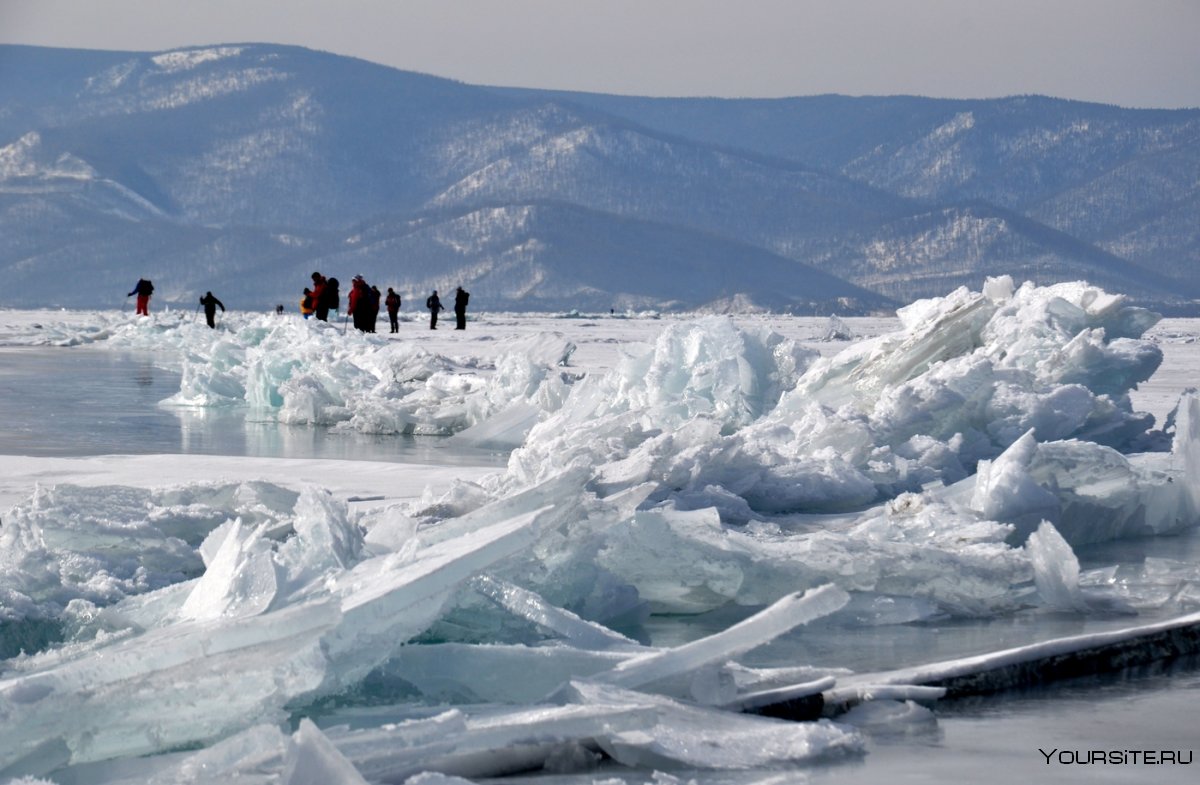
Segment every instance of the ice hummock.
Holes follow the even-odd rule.
[[[1084,283],[1037,287],[997,278],[980,292],[960,291],[902,309],[900,330],[822,357],[765,327],[714,316],[668,323],[653,343],[630,346],[611,372],[577,375],[560,370],[574,348],[562,335],[544,334],[490,359],[438,356],[409,343],[343,333],[334,326],[254,316],[221,331],[167,318],[111,325],[55,339],[172,355],[183,370],[180,392],[164,405],[241,409],[247,417],[373,433],[454,434],[472,444],[517,445],[505,472],[384,509],[352,508],[324,490],[239,481],[159,489],[45,487],[4,515],[0,536],[0,623],[6,646],[0,672],[0,777],[75,768],[95,781],[200,781],[200,770],[247,782],[260,775],[399,781],[428,770],[447,776],[491,776],[538,767],[561,772],[588,770],[601,757],[634,768],[768,768],[863,750],[859,733],[835,722],[799,726],[736,714],[767,696],[826,690],[845,674],[801,663],[772,670],[737,661],[754,647],[788,635],[821,635],[821,628],[796,626],[823,616],[833,626],[1012,614],[1031,607],[1081,615],[1113,612],[1099,582],[1080,570],[1072,548],[1105,540],[1180,532],[1200,521],[1200,399],[1192,392],[1179,401],[1170,453],[1146,453],[1153,418],[1133,410],[1128,392],[1155,371],[1162,353],[1141,337],[1157,317]],[[646,647],[621,631],[649,613],[698,614],[740,606],[759,614],[676,648]],[[1193,610],[1200,593],[1179,591],[1174,600]],[[1126,585],[1121,608],[1137,612],[1139,599]],[[860,711],[867,726],[889,713]]]

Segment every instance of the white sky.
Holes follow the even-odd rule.
[[[913,94],[940,97],[987,97],[1031,93],[1141,107],[1200,107],[1200,0],[615,0],[0,0],[0,43],[152,51],[198,44],[253,42],[296,44],[474,83],[652,95],[703,95],[761,97],[834,93],[861,95]]]

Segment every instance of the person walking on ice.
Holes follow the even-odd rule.
[[[390,333],[398,333],[398,312],[401,306],[401,298],[399,294],[395,292],[393,288],[389,286],[385,301],[385,305],[388,313],[390,324]]]
[[[204,308],[207,324],[211,328],[215,328],[215,311],[219,305],[223,314],[225,311],[225,305],[209,291],[204,296],[200,298],[200,303]]]
[[[436,289],[432,293],[427,299],[426,306],[430,311],[431,315],[430,320],[430,329],[433,330],[437,329],[438,312],[445,309],[442,305]]]
[[[460,285],[456,290],[454,306],[454,310],[456,318],[456,330],[465,330],[466,322],[466,312],[469,295]]]
[[[133,290],[126,297],[137,295],[136,315],[148,316],[148,304],[154,289],[152,282],[147,279],[139,279]]]

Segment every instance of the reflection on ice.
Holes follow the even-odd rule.
[[[1074,549],[1093,543],[1186,531],[1200,522],[1200,397],[1184,395],[1170,430],[1152,431],[1152,417],[1133,411],[1128,392],[1156,369],[1162,354],[1141,336],[1157,317],[1083,283],[1041,288],[997,278],[981,292],[958,291],[902,310],[902,329],[823,358],[764,327],[715,316],[668,324],[653,343],[630,346],[612,371],[580,376],[564,370],[575,345],[550,332],[510,346],[495,360],[435,355],[415,345],[343,333],[330,326],[261,316],[217,333],[167,321],[116,325],[77,337],[109,346],[178,353],[183,381],[169,406],[243,409],[251,417],[379,434],[453,434],[465,444],[517,446],[505,471],[403,504],[352,509],[326,491],[244,482],[159,489],[44,487],[5,514],[0,542],[0,776],[74,768],[97,782],[403,781],[422,772],[476,778],[539,768],[561,773],[588,770],[602,759],[636,769],[762,770],[863,751],[862,729],[927,729],[932,714],[912,702],[877,704],[835,722],[794,724],[743,714],[774,702],[857,688],[844,671],[795,662],[759,667],[738,660],[773,640],[865,627],[1040,612],[1104,617],[1161,606],[1193,611],[1200,602],[1195,565],[1151,559],[1132,577],[1126,568],[1081,570]],[[675,647],[648,646],[634,639],[647,614],[696,614],[746,605],[739,622]],[[927,702],[938,691],[899,683],[859,686],[858,697]],[[1142,452],[1172,440],[1171,452]]]

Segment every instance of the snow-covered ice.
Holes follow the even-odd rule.
[[[462,335],[367,335],[296,317],[229,313],[218,331],[169,311],[144,319],[108,312],[0,312],[0,351],[134,352],[180,373],[180,388],[158,406],[362,438],[440,438],[470,449],[512,450],[506,468],[188,455],[0,458],[0,778],[24,775],[90,782],[404,782],[507,775],[532,770],[646,776],[655,771],[779,770],[863,755],[865,731],[906,733],[936,724],[936,689],[849,673],[835,662],[755,662],[755,653],[787,637],[834,641],[845,629],[1067,615],[1084,624],[1129,626],[1200,611],[1200,568],[1188,561],[1083,567],[1079,548],[1190,532],[1200,521],[1200,399],[1174,365],[1200,329],[1188,321],[1164,330],[1155,315],[1081,282],[1041,288],[995,278],[979,293],[964,289],[903,308],[897,320],[802,320],[768,317],[556,318],[482,313]],[[742,714],[772,700],[824,693],[880,700],[833,722],[793,723]],[[729,621],[672,646],[646,640],[646,619],[727,614]],[[1166,356],[1169,383],[1154,384]]]

